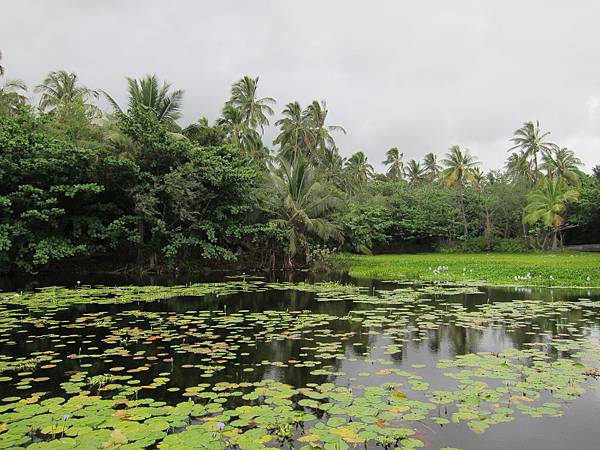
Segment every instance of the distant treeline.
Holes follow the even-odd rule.
[[[82,86],[73,72],[53,71],[34,89],[40,101],[32,105],[23,81],[7,79],[1,67],[0,104],[0,273],[59,268],[70,262],[94,271],[100,263],[113,268],[140,268],[148,270],[183,270],[239,263],[245,267],[291,268],[326,259],[333,251],[368,252],[374,250],[515,251],[558,248],[565,242],[577,243],[600,242],[600,170],[589,176],[580,170],[582,164],[573,151],[552,143],[537,122],[526,122],[507,143],[508,157],[504,168],[484,173],[470,151],[453,144],[442,158],[428,152],[422,161],[405,160],[397,147],[387,150],[386,174],[375,173],[365,154],[359,150],[347,159],[341,156],[334,138],[345,129],[329,123],[326,102],[317,100],[303,107],[297,102],[286,104],[274,124],[280,131],[273,143],[264,143],[263,131],[275,114],[275,99],[258,96],[258,78],[244,77],[234,84],[218,120],[211,125],[205,118],[183,127],[178,123],[185,93],[152,76],[127,80],[128,104],[119,106],[108,93]],[[96,105],[102,96],[113,106],[105,112]]]

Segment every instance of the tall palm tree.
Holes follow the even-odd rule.
[[[424,158],[423,165],[427,178],[432,181],[437,180],[441,172],[442,168],[438,162],[437,155],[431,152],[426,154]]]
[[[538,171],[538,156],[544,152],[550,150],[551,143],[545,140],[550,133],[551,132],[541,132],[539,125],[539,121],[534,122],[530,121],[524,123],[522,127],[514,131],[514,137],[510,139],[515,145],[508,150],[513,151],[517,149],[521,150],[532,163],[533,179],[537,180],[539,172]]]
[[[580,186],[582,173],[580,168],[583,164],[581,160],[576,157],[575,153],[567,148],[562,148],[553,144],[551,147],[550,151],[545,151],[542,156],[543,160],[542,164],[542,168],[546,170],[549,177],[556,178],[560,181],[576,186]]]
[[[335,141],[331,133],[339,131],[346,135],[346,131],[343,127],[336,125],[327,125],[326,123],[328,112],[325,101],[319,102],[315,100],[303,111],[303,117],[309,124],[311,131],[312,139],[309,151],[313,160],[319,161],[327,147],[336,147]]]
[[[245,76],[232,85],[231,94],[231,98],[226,104],[236,107],[242,112],[244,123],[249,127],[253,129],[259,128],[263,131],[265,125],[269,125],[269,121],[267,116],[271,116],[274,112],[270,105],[276,104],[275,99],[269,97],[257,98],[257,90],[259,77],[253,78]]]
[[[328,147],[325,151],[321,166],[318,168],[323,177],[328,183],[332,183],[341,188],[342,186],[342,178],[345,160],[340,154],[336,147]]]
[[[403,174],[403,166],[404,164],[402,160],[404,154],[400,152],[398,148],[394,147],[389,149],[386,153],[386,160],[382,163],[389,166],[386,175],[389,180],[394,181],[398,181],[402,178]]]
[[[528,160],[527,154],[523,151],[519,152],[515,152],[510,154],[505,164],[505,168],[508,175],[513,183],[524,181],[532,185],[535,181],[532,167],[532,161]]]
[[[480,167],[475,167],[472,171],[472,182],[475,187],[480,188],[481,188],[485,180],[485,175],[483,171],[482,171]]]
[[[459,187],[463,188],[470,182],[474,181],[474,170],[479,164],[476,158],[472,156],[468,150],[463,151],[458,145],[453,145],[442,162],[444,169],[442,173],[442,179],[445,185],[449,187]]]
[[[475,176],[474,171],[480,163],[472,156],[468,150],[463,151],[458,145],[453,145],[442,162],[444,169],[441,175],[443,184],[448,187],[457,189],[459,192],[459,207],[463,221],[464,233],[465,237],[468,237],[468,224],[464,202],[464,190],[468,184],[475,181]]]
[[[242,110],[230,104],[226,104],[223,109],[221,117],[217,120],[217,124],[223,127],[228,137],[229,142],[237,148],[248,157],[261,160],[263,159],[264,148],[260,134],[255,130],[249,127],[245,120],[245,116]]]
[[[280,128],[280,132],[273,143],[280,146],[280,150],[279,154],[289,160],[294,160],[299,154],[309,157],[309,153],[310,144],[314,139],[311,127],[307,119],[304,115],[300,104],[296,101],[287,104],[282,112],[283,118],[274,123]]]
[[[156,75],[147,75],[142,79],[127,78],[128,88],[128,109],[139,107],[145,107],[153,111],[159,121],[164,123],[173,124],[181,117],[181,111],[184,93],[183,89],[171,91],[171,84],[164,80],[162,85]],[[124,112],[116,101],[105,91],[101,91],[117,112]]]
[[[2,85],[0,85],[0,113],[2,114],[13,113],[18,106],[23,104],[28,100],[24,94],[27,90],[27,86],[22,80],[16,79],[9,79],[4,81]],[[5,73],[4,67],[0,65],[0,77],[3,78]],[[2,55],[0,51],[0,61],[2,57]]]
[[[36,86],[35,91],[41,93],[41,97],[39,103],[39,109],[43,111],[51,109],[80,97],[86,103],[92,98],[98,98],[99,94],[98,91],[92,90],[79,84],[77,74],[62,70],[49,73],[40,85]]]
[[[408,180],[409,184],[414,185],[418,184],[425,179],[426,173],[424,167],[422,167],[420,162],[414,159],[410,159],[407,163],[404,168],[404,175]]]
[[[349,158],[346,163],[346,170],[354,186],[359,187],[363,187],[373,175],[374,171],[373,166],[369,162],[364,152],[358,151]]]
[[[576,202],[579,197],[579,192],[575,189],[567,185],[556,177],[544,177],[538,188],[531,192],[528,197],[529,203],[524,210],[526,214],[523,220],[527,223],[534,224],[540,221],[546,229],[551,230],[552,240],[552,249],[556,249],[559,244],[559,235],[563,227],[565,220],[564,214],[569,203]],[[547,235],[542,244],[542,248],[547,248]]]
[[[278,217],[270,222],[285,230],[288,238],[288,251],[286,265],[291,268],[296,257],[301,256],[304,263],[308,258],[310,249],[308,239],[310,235],[323,240],[337,240],[341,239],[340,229],[326,218],[327,214],[342,203],[340,199],[328,193],[317,180],[315,168],[311,166],[308,160],[302,156],[292,161],[282,158],[278,158],[278,166],[272,169],[272,176],[276,205],[274,213]]]

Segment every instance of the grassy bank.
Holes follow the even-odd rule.
[[[343,254],[339,258],[339,262],[349,270],[350,277],[386,280],[401,280],[406,279],[478,282],[497,285],[525,285],[578,287],[600,287],[600,253],[526,253],[512,254],[498,253],[462,254],[433,254],[358,255]],[[515,279],[515,277],[522,277],[527,279]],[[436,270],[442,265],[442,270]],[[527,277],[529,272],[532,277]]]

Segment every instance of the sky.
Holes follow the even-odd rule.
[[[398,147],[407,159],[421,159],[428,151],[442,156],[453,143],[468,149],[479,158],[485,169],[499,168],[505,160],[513,131],[526,121],[538,119],[542,128],[551,132],[550,140],[575,151],[589,169],[600,161],[600,1],[513,0],[381,0],[368,2],[351,0],[158,1],[150,0],[78,0],[64,1],[2,0],[0,23],[0,47],[7,78],[21,78],[31,87],[38,85],[48,71],[63,69],[76,72],[84,85],[109,91],[116,100],[125,103],[126,77],[140,77],[151,72],[185,91],[182,126],[205,115],[211,122],[217,118],[233,82],[245,75],[259,76],[259,95],[277,99],[275,122],[286,103],[297,100],[304,106],[314,99],[327,101],[330,123],[343,126],[348,132],[335,138],[345,157],[361,149],[378,171],[389,147]],[[277,131],[271,127],[265,131],[265,142],[269,145]]]

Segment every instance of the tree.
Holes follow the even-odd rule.
[[[339,131],[346,135],[346,131],[343,127],[336,125],[327,125],[326,123],[328,112],[325,101],[319,102],[315,100],[303,111],[303,118],[308,122],[311,132],[311,141],[309,144],[309,153],[314,162],[319,163],[327,147],[336,147],[335,141],[331,133]]]
[[[357,187],[361,189],[373,175],[373,168],[366,156],[361,150],[355,153],[347,160],[345,168],[353,187]]]
[[[531,185],[535,182],[534,176],[534,172],[532,169],[532,164],[523,150],[519,152],[515,152],[509,155],[505,164],[505,168],[508,176],[509,176],[511,181],[515,184],[521,182]]]
[[[539,172],[538,163],[538,155],[550,150],[551,144],[544,139],[551,133],[549,132],[541,132],[539,125],[539,121],[533,122],[529,121],[524,123],[522,127],[514,131],[514,137],[510,139],[515,145],[508,150],[511,151],[518,149],[522,151],[524,157],[531,161],[531,165],[532,173],[531,178],[535,181],[537,181]]]
[[[97,91],[88,88],[79,84],[77,75],[74,73],[69,73],[63,70],[49,73],[40,85],[36,86],[35,91],[41,93],[39,104],[39,108],[43,111],[55,108],[62,104],[64,104],[79,98],[83,103],[88,104],[92,98],[96,99],[99,95]]]
[[[291,161],[301,155],[309,158],[311,145],[315,138],[309,122],[307,118],[303,113],[301,106],[297,101],[287,104],[282,112],[283,118],[274,123],[280,128],[280,132],[273,143],[280,146],[279,155]]]
[[[319,172],[327,183],[337,186],[338,188],[342,188],[343,183],[342,180],[345,160],[339,153],[338,149],[335,147],[330,147],[325,149],[321,165],[319,168]]]
[[[402,162],[403,155],[398,148],[394,147],[386,151],[386,160],[382,163],[389,166],[386,175],[389,180],[394,181],[398,181],[402,179],[403,173],[403,160]]]
[[[243,123],[248,127],[255,130],[260,127],[262,133],[264,126],[269,124],[268,116],[272,116],[274,112],[270,105],[276,104],[275,99],[269,97],[257,98],[257,90],[259,78],[252,78],[248,76],[244,76],[243,78],[234,83],[231,89],[231,97],[226,104],[240,110],[243,119]]]
[[[474,170],[479,164],[476,159],[472,156],[468,150],[464,151],[457,145],[453,145],[442,162],[444,169],[441,176],[443,184],[448,187],[457,189],[459,193],[459,206],[463,220],[464,232],[464,236],[468,238],[468,224],[464,201],[464,191],[468,183],[475,181]]]
[[[565,184],[557,178],[545,177],[537,188],[529,194],[528,199],[529,203],[525,208],[525,215],[523,220],[527,223],[531,224],[535,224],[541,221],[544,228],[550,231],[552,239],[551,249],[556,250],[562,243],[562,238],[559,239],[559,235],[564,228],[565,220],[565,212],[569,203],[577,202],[580,193],[575,189]],[[548,234],[545,232],[541,246],[542,249],[546,249],[548,245]]]
[[[171,84],[165,80],[161,85],[159,79],[154,75],[147,75],[142,79],[127,78],[128,88],[128,110],[143,106],[151,110],[159,121],[168,124],[173,125],[181,116],[181,111],[184,93],[183,89],[171,91]],[[105,91],[101,91],[116,111],[122,113],[124,112],[115,100]]]
[[[414,185],[422,182],[425,178],[426,173],[424,168],[421,166],[420,162],[414,159],[410,159],[404,168],[404,175],[408,180],[410,185]]]
[[[562,148],[552,143],[551,149],[542,153],[543,162],[541,167],[547,171],[547,176],[554,178],[571,185],[578,186],[581,184],[581,178],[583,174],[580,169],[583,164],[581,160],[575,156],[575,153],[567,148]]]
[[[270,221],[275,226],[285,230],[288,243],[286,267],[293,267],[294,259],[298,257],[304,262],[308,261],[310,250],[309,235],[325,241],[334,241],[342,239],[339,228],[327,219],[327,214],[340,205],[341,199],[327,192],[323,185],[317,181],[316,169],[312,167],[306,158],[300,157],[291,162],[283,158],[278,158],[278,166],[272,169],[272,176],[275,200],[273,211],[275,218]]]
[[[193,142],[203,147],[220,146],[224,145],[226,140],[226,132],[220,125],[210,126],[206,118],[202,117],[195,123],[189,125],[182,130],[182,134]]]
[[[264,160],[266,156],[264,146],[260,135],[255,129],[249,128],[244,119],[244,115],[242,110],[230,104],[226,104],[223,109],[221,118],[218,119],[217,124],[225,130],[229,143],[233,145],[243,154],[256,160]]]
[[[441,172],[442,168],[439,164],[437,159],[437,155],[431,152],[426,154],[424,158],[423,165],[425,172],[425,174],[429,180],[433,181],[437,180]]]
[[[0,114],[10,114],[15,113],[19,106],[23,105],[28,101],[24,94],[27,90],[27,86],[22,80],[16,79],[9,79],[4,81],[0,88]],[[4,67],[0,65],[0,78],[4,78],[5,71]],[[2,55],[0,51],[0,60],[2,59]]]

